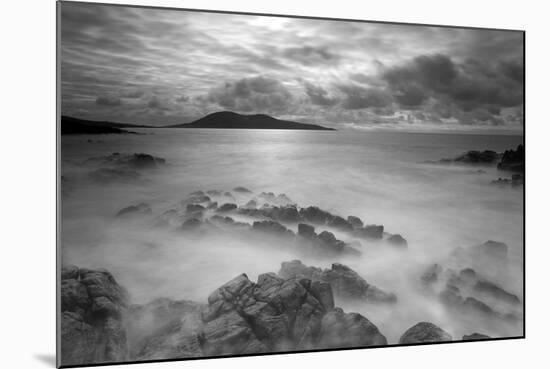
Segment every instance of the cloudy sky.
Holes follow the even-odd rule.
[[[76,117],[158,125],[188,122],[213,112],[227,110],[243,113],[265,113],[281,118],[321,124],[338,128],[363,129],[380,128],[394,129],[523,130],[523,35],[519,32],[430,27],[191,12],[67,3],[61,3],[61,75],[62,113]]]

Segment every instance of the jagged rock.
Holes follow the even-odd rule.
[[[280,270],[278,274],[284,278],[307,278],[313,280],[318,280],[326,282],[330,284],[335,295],[340,298],[345,299],[354,299],[365,300],[369,302],[395,302],[397,299],[395,295],[384,291],[368,283],[352,269],[344,265],[337,263],[332,264],[332,268],[323,270],[319,268],[309,267],[303,264],[298,259],[290,262],[283,262]]]
[[[498,163],[497,168],[500,170],[506,170],[518,172],[525,172],[525,153],[523,145],[518,145],[517,150],[506,150],[503,154],[500,162]]]
[[[319,346],[323,348],[356,347],[378,346],[387,345],[387,340],[379,331],[377,327],[366,318],[359,314],[355,313],[345,313],[339,308],[335,308],[323,317],[321,325],[321,336]]]
[[[479,280],[474,286],[474,290],[478,292],[492,297],[496,299],[507,303],[516,305],[521,303],[520,302],[519,298],[515,295],[505,290],[501,287],[489,281],[483,280]]]
[[[390,236],[387,240],[390,244],[399,247],[407,247],[408,245],[407,241],[400,235],[399,234],[395,234],[395,235]]]
[[[428,267],[424,273],[422,274],[421,279],[424,283],[430,283],[437,282],[440,275],[443,271],[443,268],[438,264],[432,264],[432,265]]]
[[[495,151],[488,150],[480,151],[473,150],[462,154],[454,159],[442,159],[441,162],[455,162],[473,164],[489,164],[494,163],[498,160],[499,156]]]
[[[282,235],[291,236],[295,234],[279,223],[274,221],[268,220],[264,221],[255,221],[251,227],[255,230],[265,232],[278,235]]]
[[[348,221],[343,218],[339,216],[333,216],[330,220],[328,224],[331,227],[344,231],[352,231],[353,227]]]
[[[299,212],[301,217],[306,221],[315,224],[326,224],[333,216],[329,213],[318,208],[319,207],[311,206],[306,208],[301,208]]]
[[[127,360],[126,333],[121,317],[127,306],[127,292],[117,284],[115,280],[109,272],[102,270],[79,269],[73,266],[62,270],[61,293],[61,365],[80,365],[92,363],[104,363]]]
[[[441,342],[452,341],[452,336],[437,326],[431,323],[427,322],[420,322],[415,325],[407,330],[401,337],[399,341],[400,344],[420,343],[431,342]]]
[[[489,339],[492,337],[483,334],[477,333],[473,333],[469,335],[464,335],[462,338],[462,340],[476,340]]]
[[[137,216],[148,215],[152,214],[152,211],[149,205],[145,203],[141,203],[137,205],[132,205],[124,208],[118,211],[115,216],[118,217]]]
[[[124,169],[118,168],[100,168],[89,173],[88,175],[91,180],[95,182],[100,184],[104,184],[124,182],[133,182],[138,180],[141,178],[141,174],[133,170]]]
[[[351,224],[353,228],[362,228],[363,226],[363,222],[359,217],[353,216],[348,216],[347,219],[348,223],[350,223]]]
[[[253,192],[248,189],[244,187],[240,186],[238,187],[236,187],[232,190],[239,193],[251,193]]]
[[[298,226],[298,235],[299,235],[306,238],[311,238],[315,236],[315,229],[313,226],[306,224],[300,223]]]
[[[217,208],[217,212],[229,212],[234,210],[237,209],[237,205],[233,203],[226,203]]]
[[[359,237],[370,239],[381,239],[383,236],[384,230],[384,226],[382,225],[367,225],[362,228],[358,229],[355,230],[355,234]]]

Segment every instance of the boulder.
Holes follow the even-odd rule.
[[[299,235],[305,238],[311,238],[315,236],[315,228],[312,226],[307,224],[301,223],[299,224],[298,225],[298,235]]]
[[[431,323],[427,322],[420,322],[415,325],[407,330],[401,337],[399,341],[400,344],[427,343],[425,342],[443,342],[452,341],[452,336],[437,326]]]
[[[380,332],[377,327],[366,318],[359,314],[355,313],[345,313],[339,308],[335,308],[326,314],[323,318],[321,324],[321,329],[319,347],[324,348],[360,347],[377,346],[387,345],[387,340]]]
[[[387,240],[391,245],[403,248],[406,248],[408,245],[407,241],[402,236],[398,234],[393,234],[395,235],[391,235]]]

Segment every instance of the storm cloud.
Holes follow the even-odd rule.
[[[523,122],[523,36],[522,32],[351,22],[196,12],[72,3],[61,3],[60,33],[62,113],[79,117],[159,125],[186,122],[218,110],[231,110],[243,113],[266,113],[280,117],[341,127],[356,127],[385,124],[414,126],[424,124],[471,127],[480,126],[521,130]]]

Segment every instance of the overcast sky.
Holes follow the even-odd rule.
[[[518,32],[462,29],[221,14],[67,3],[61,3],[62,113],[76,117],[158,125],[188,122],[216,111],[229,110],[247,114],[264,113],[282,118],[343,128],[368,129],[374,127],[401,129],[500,129],[521,131],[523,122],[523,35]]]

